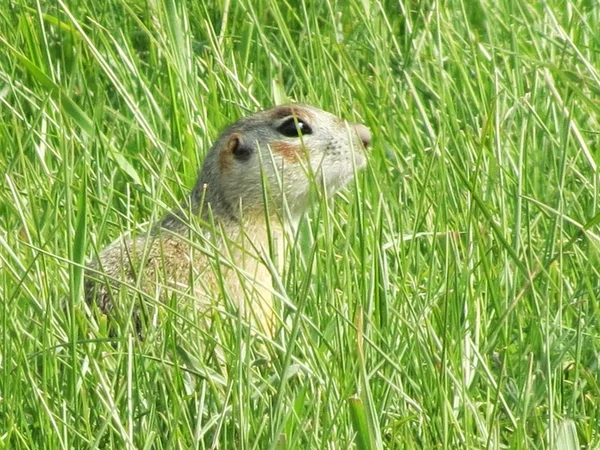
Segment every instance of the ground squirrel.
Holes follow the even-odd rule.
[[[370,145],[371,136],[368,128],[360,124],[351,124],[329,113],[307,105],[295,104],[276,107],[255,113],[231,125],[218,139],[208,153],[196,184],[188,200],[161,220],[144,236],[133,239],[123,235],[101,252],[98,258],[89,264],[86,276],[86,297],[106,313],[112,309],[118,293],[124,285],[136,288],[155,299],[163,299],[173,290],[193,297],[196,308],[208,308],[219,297],[221,286],[225,288],[244,318],[254,327],[268,335],[272,335],[274,328],[272,277],[273,264],[268,264],[269,244],[275,242],[280,261],[283,255],[286,227],[294,225],[309,206],[310,178],[314,176],[316,186],[325,188],[327,197],[333,195],[353,177],[355,169],[363,168],[366,163],[365,148]],[[213,231],[193,232],[189,218],[197,218],[206,225],[210,223]],[[231,262],[216,266],[216,259]]]

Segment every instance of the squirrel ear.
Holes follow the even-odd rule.
[[[247,161],[251,156],[253,152],[252,148],[243,143],[239,135],[233,135],[230,139],[227,145],[228,150],[233,154],[234,158],[240,161]]]

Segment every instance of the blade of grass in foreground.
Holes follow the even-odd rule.
[[[369,429],[366,410],[364,405],[359,397],[355,396],[348,399],[348,402],[350,406],[350,413],[352,424],[356,434],[355,442],[359,450],[375,450],[375,448],[372,444],[372,435]]]
[[[378,450],[382,450],[382,445],[380,432],[373,405],[373,400],[369,382],[369,376],[365,365],[364,350],[363,309],[359,306],[355,320],[357,349],[359,365],[359,374],[360,384],[358,397],[353,397],[349,398],[351,416],[353,425],[357,434],[357,444],[361,449]]]

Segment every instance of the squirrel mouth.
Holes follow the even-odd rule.
[[[363,149],[355,149],[350,157],[354,160],[349,164],[337,164],[334,166],[325,167],[322,164],[319,171],[318,170],[319,177],[318,181],[324,185],[326,197],[331,197],[345,187],[354,177],[358,171],[365,168],[367,163],[365,153]]]

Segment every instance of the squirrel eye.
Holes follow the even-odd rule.
[[[291,117],[281,124],[277,129],[281,134],[287,137],[298,137],[301,135],[308,135],[312,133],[312,131],[309,125],[301,119],[297,118],[295,121],[293,117]]]

